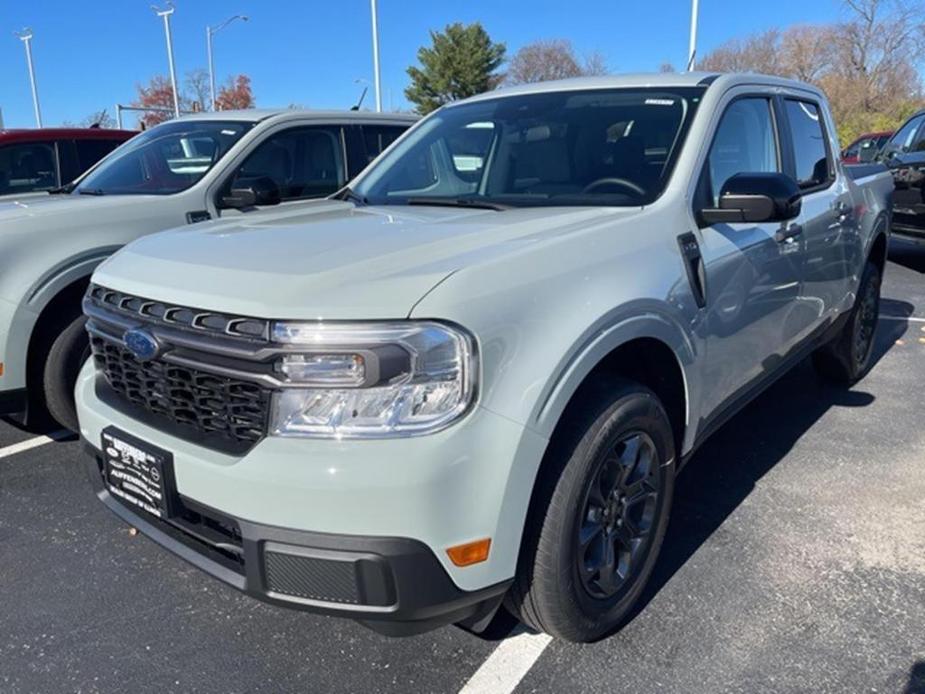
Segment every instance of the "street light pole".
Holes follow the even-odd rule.
[[[378,23],[377,12],[377,0],[371,0],[372,30],[373,59],[374,63],[374,81],[375,89],[376,111],[381,113],[382,109],[379,50]]]
[[[31,45],[33,34],[31,28],[26,28],[21,31],[14,34],[24,43],[33,100],[34,111],[37,127],[42,129],[42,120],[40,107],[38,97]]]
[[[208,63],[210,86],[211,110],[216,111],[216,91],[215,76],[213,54],[213,36],[221,30],[237,19],[247,22],[249,18],[244,15],[236,15],[229,18],[214,28],[206,26],[207,42]]]
[[[152,4],[152,9],[158,16],[163,18],[165,31],[170,76],[173,94],[174,110],[176,118],[180,116],[179,98],[174,61],[170,18],[175,10],[173,3],[168,0],[166,9],[162,10]]]
[[[699,5],[699,0],[692,0],[691,22],[690,31],[689,54],[687,66],[687,72],[693,71],[695,65],[698,23]]]

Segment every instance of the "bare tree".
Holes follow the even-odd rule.
[[[513,57],[508,67],[506,81],[511,84],[531,83],[582,76],[606,74],[608,70],[605,59],[601,53],[594,52],[581,59],[576,53],[570,41],[563,39],[553,39],[533,42],[522,47]]]
[[[185,80],[185,86],[191,105],[191,110],[198,111],[208,110],[211,106],[211,97],[209,72],[201,67],[187,72]]]
[[[837,49],[836,50],[837,28],[830,26],[798,25],[786,29],[780,37],[780,66],[782,74],[807,82],[815,82],[823,75],[831,71],[835,64]]]
[[[865,132],[895,128],[922,104],[922,80],[918,69],[925,54],[925,17],[922,0],[844,0],[846,20],[834,24],[793,26],[783,31],[772,29],[760,34],[732,40],[720,46],[703,58],[698,68],[719,71],[754,71],[791,77],[816,84],[826,92],[834,112],[842,141],[846,142]]]
[[[697,65],[698,69],[710,71],[733,72],[758,72],[766,74],[781,74],[782,68],[779,54],[780,32],[776,29],[771,29],[743,38],[732,39],[721,45],[705,56]]]

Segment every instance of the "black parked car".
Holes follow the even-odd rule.
[[[893,232],[899,235],[925,241],[925,109],[915,114],[902,125],[885,145],[878,156],[878,160],[888,166],[893,175],[895,184],[894,203]]]

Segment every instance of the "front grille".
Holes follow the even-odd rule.
[[[266,434],[271,391],[255,383],[217,375],[194,369],[171,364],[160,359],[140,361],[126,348],[97,336],[91,336],[91,346],[96,365],[113,391],[126,401],[154,415],[193,432],[216,436],[238,443],[254,444]]]
[[[130,295],[97,285],[91,285],[87,294],[87,298],[101,308],[143,320],[149,323],[194,330],[213,335],[238,337],[265,342],[269,340],[269,321],[251,317],[234,316],[222,313],[180,306]]]
[[[266,435],[273,384],[265,381],[273,365],[266,355],[270,324],[269,320],[181,306],[128,294],[97,285],[91,285],[84,300],[92,351],[98,371],[103,377],[98,392],[106,402],[127,414],[179,437],[213,449],[236,454],[243,453]],[[152,360],[139,360],[123,342],[125,331],[141,327],[156,337],[161,349]]]

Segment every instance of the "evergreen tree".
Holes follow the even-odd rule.
[[[420,47],[418,54],[420,67],[412,66],[407,69],[412,83],[405,91],[406,98],[417,106],[417,110],[422,114],[426,114],[448,102],[482,93],[496,88],[503,78],[497,71],[504,61],[506,49],[504,43],[494,43],[480,23],[466,25],[455,23],[447,26],[443,32],[431,31],[432,47]]]

